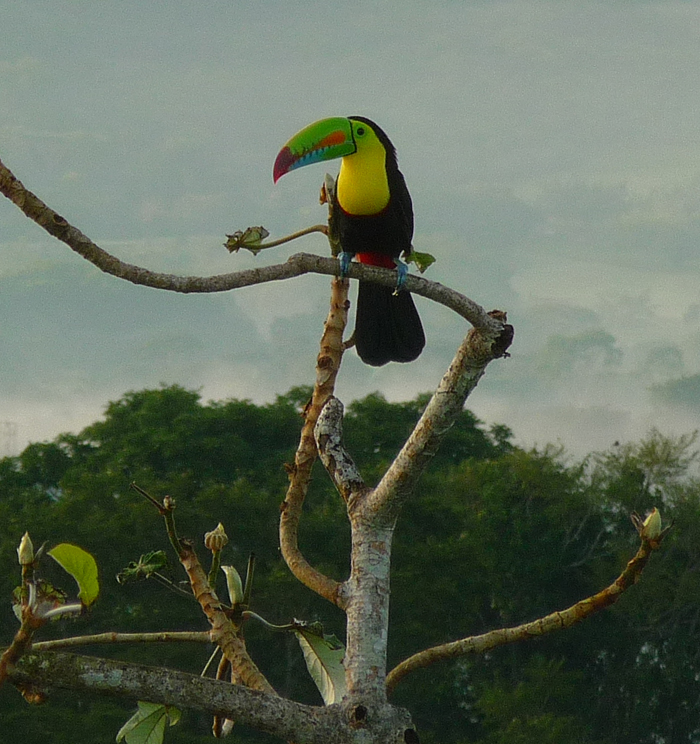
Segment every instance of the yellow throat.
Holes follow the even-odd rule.
[[[367,136],[357,140],[358,151],[342,158],[337,184],[337,195],[340,206],[348,214],[362,216],[372,215],[380,212],[389,204],[390,194],[386,168],[386,153],[385,148],[370,129]]]

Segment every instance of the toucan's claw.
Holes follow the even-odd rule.
[[[396,262],[397,274],[397,280],[396,287],[393,294],[396,295],[402,290],[405,284],[408,273],[408,265],[399,259],[397,258],[393,260]]]
[[[340,265],[340,278],[342,279],[346,278],[348,273],[353,254],[343,251],[338,254],[338,258]]]

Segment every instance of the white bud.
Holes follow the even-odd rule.
[[[655,506],[643,522],[642,536],[650,540],[654,540],[658,538],[661,532],[662,523],[660,513]]]
[[[221,569],[225,572],[228,591],[231,605],[234,606],[242,602],[243,598],[243,585],[241,577],[236,568],[232,566],[222,565]]]
[[[28,532],[25,532],[17,549],[18,559],[21,566],[31,565],[34,560],[34,548]]]

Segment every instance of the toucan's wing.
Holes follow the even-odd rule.
[[[411,244],[414,228],[414,217],[411,197],[402,173],[397,168],[387,172],[392,202],[392,207],[396,212],[398,226],[404,233],[404,238],[401,242],[406,246],[403,250],[407,254],[411,252]]]

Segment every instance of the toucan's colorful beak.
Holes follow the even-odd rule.
[[[279,153],[274,163],[273,176],[275,184],[285,174],[294,169],[313,163],[333,159],[354,153],[356,149],[350,121],[346,118],[340,117],[334,117],[318,121],[301,130],[289,140]]]

